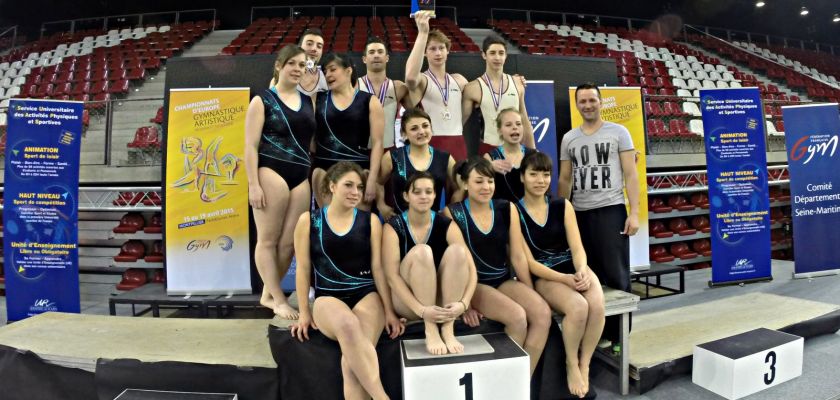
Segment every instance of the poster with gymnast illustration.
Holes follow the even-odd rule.
[[[173,89],[170,93],[166,139],[165,200],[165,225],[167,294],[230,294],[251,293],[248,218],[248,186],[244,166],[244,145],[245,119],[249,98],[249,88]]]

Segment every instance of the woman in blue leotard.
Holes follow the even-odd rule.
[[[469,256],[459,229],[449,218],[431,209],[436,202],[435,178],[428,172],[422,171],[408,177],[401,195],[407,203],[407,210],[392,217],[383,228],[383,264],[390,288],[395,310],[398,315],[410,320],[421,320],[425,323],[426,348],[432,354],[461,353],[464,346],[456,339],[454,331],[454,320],[465,312],[475,290],[477,277],[474,264]]]
[[[296,319],[298,314],[289,304],[279,285],[290,265],[293,248],[293,231],[297,219],[309,206],[310,186],[307,180],[311,163],[308,150],[315,130],[315,118],[313,100],[296,89],[304,70],[306,58],[303,49],[294,45],[288,45],[279,52],[275,64],[274,76],[276,84],[253,98],[248,108],[245,125],[246,134],[245,167],[249,185],[249,202],[252,208],[258,235],[255,251],[255,262],[264,286],[260,302],[265,307],[273,309],[274,313],[285,319]]]
[[[521,176],[525,192],[524,197],[517,202],[522,230],[527,245],[526,252],[531,273],[536,276],[535,288],[554,310],[564,315],[562,324],[563,338],[566,355],[567,382],[571,393],[582,398],[589,392],[589,368],[592,356],[603,331],[604,321],[604,297],[599,280],[587,265],[587,260],[578,229],[573,207],[567,199],[549,200],[546,195],[550,187],[551,179],[552,161],[545,153],[533,152],[525,156],[521,163]]]
[[[295,252],[297,261],[296,282],[300,313],[299,322],[291,328],[291,335],[302,341],[308,338],[308,328],[318,329],[328,338],[338,341],[342,350],[341,366],[344,383],[344,398],[351,399],[372,398],[387,399],[379,374],[379,367],[375,346],[385,326],[392,339],[404,333],[404,324],[394,313],[389,290],[381,266],[381,225],[377,216],[356,208],[363,196],[365,189],[362,178],[363,172],[358,165],[348,162],[340,162],[327,169],[323,189],[331,195],[330,203],[323,208],[300,215],[295,230]],[[314,286],[315,300],[311,311],[308,302],[309,284]],[[314,283],[310,278],[314,274]]]
[[[456,166],[455,170],[467,193],[467,199],[461,202],[448,205],[445,214],[453,219],[459,227],[476,266],[478,282],[471,304],[472,309],[466,313],[464,320],[468,325],[476,326],[480,315],[503,323],[507,334],[529,353],[532,374],[546,342],[551,321],[551,312],[545,301],[534,291],[523,247],[524,243],[518,222],[519,216],[516,208],[507,201],[492,198],[495,189],[494,172],[490,161],[480,157],[474,156]],[[516,273],[516,279],[512,279],[511,264]]]

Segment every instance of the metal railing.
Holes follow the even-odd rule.
[[[675,15],[666,15],[655,20],[579,13],[499,8],[490,8],[490,20],[509,19],[525,20],[530,23],[545,21],[559,22],[567,25],[580,24],[589,24],[599,26],[619,26],[631,29],[639,29],[644,28],[667,37],[674,37],[677,32],[687,36],[687,31],[680,18]],[[690,25],[698,30],[729,40],[740,40],[753,43],[765,42],[767,46],[780,44],[786,47],[796,47],[806,50],[822,51],[834,55],[840,54],[840,46],[833,44],[814,42],[808,39],[797,39],[744,31],[733,29],[695,25]]]
[[[18,25],[8,27],[0,27],[0,55],[9,50],[16,46],[17,38],[17,31]]]
[[[186,10],[117,15],[45,22],[41,24],[40,38],[56,32],[68,32],[73,33],[77,30],[88,29],[101,29],[105,30],[118,28],[142,26],[146,24],[155,24],[178,23],[210,19],[211,23],[211,30],[215,29],[215,24],[217,13],[217,9],[194,9]]]
[[[161,166],[162,162],[163,126],[151,121],[156,115],[158,108],[163,105],[163,97],[138,99],[119,99],[104,101],[90,101],[85,103],[85,109],[88,116],[88,123],[83,129],[81,145],[80,165],[95,165],[121,167],[126,166]],[[129,148],[128,144],[134,141],[135,135],[139,128],[152,126],[157,130],[159,146],[154,145]],[[7,126],[0,126],[0,142],[5,143]],[[6,114],[7,109],[0,107],[0,113]],[[0,152],[0,159],[5,155]]]
[[[410,6],[404,5],[299,5],[295,6],[257,6],[251,8],[251,23],[261,18],[273,18],[277,17],[294,19],[298,17],[313,16],[333,17],[354,16],[408,16],[410,13]],[[457,7],[449,6],[436,6],[436,14],[440,17],[445,17],[453,19],[457,25],[458,21]]]

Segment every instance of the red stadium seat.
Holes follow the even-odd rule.
[[[691,249],[695,251],[702,256],[707,257],[712,255],[712,243],[707,239],[698,239],[691,242]]]
[[[154,213],[150,219],[149,225],[143,229],[145,233],[150,233],[148,234],[157,233],[162,233],[162,220],[161,213]]]
[[[685,196],[679,194],[669,195],[668,202],[669,206],[680,211],[689,211],[695,209],[695,205],[690,203],[686,200]]]
[[[145,255],[145,247],[142,241],[136,240],[129,240],[123,244],[118,255],[114,257],[114,260],[118,262],[135,262],[139,259],[142,259]]]
[[[690,200],[692,204],[698,207],[705,209],[709,209],[709,199],[707,194],[702,192],[692,194]]]
[[[133,141],[128,143],[126,147],[133,148],[150,148],[155,147],[159,148],[161,144],[159,141],[158,131],[156,127],[152,126],[148,126],[146,127],[142,127],[137,130]]]
[[[687,221],[683,218],[675,218],[670,220],[668,224],[669,229],[673,232],[681,236],[693,235],[696,234],[696,230],[689,228]]]
[[[145,256],[144,261],[152,263],[152,262],[156,263],[163,262],[164,258],[163,247],[162,241],[158,240],[153,243],[152,248],[149,254]]]
[[[118,226],[112,229],[114,233],[125,234],[132,234],[144,228],[145,222],[143,216],[138,213],[132,213],[128,213],[121,218]]]
[[[665,226],[664,222],[660,220],[651,220],[650,223],[650,227],[649,232],[651,237],[657,238],[661,238],[672,237],[674,233],[668,230]]]
[[[675,257],[668,252],[664,245],[655,245],[650,247],[649,251],[650,259],[657,263],[665,263],[674,261]]]
[[[108,91],[109,94],[127,94],[129,91],[129,81],[124,79],[112,83]]]
[[[116,286],[117,290],[125,291],[134,289],[143,285],[147,283],[147,278],[146,271],[143,269],[132,268],[127,270],[123,273],[122,280]]]
[[[697,230],[703,233],[710,233],[711,230],[709,218],[706,216],[695,216],[692,220],[692,227]]]
[[[698,253],[692,252],[687,243],[683,242],[679,242],[671,244],[669,249],[671,254],[683,260],[695,258],[698,256]]]
[[[661,197],[651,197],[649,203],[649,210],[655,213],[667,213],[673,211],[672,207],[666,205]]]

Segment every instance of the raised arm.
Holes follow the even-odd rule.
[[[405,76],[405,82],[408,88],[411,93],[421,93],[425,90],[427,83],[425,78],[420,71],[423,63],[429,32],[429,23],[430,15],[425,11],[416,12],[414,17],[418,30],[418,35],[406,63]]]

